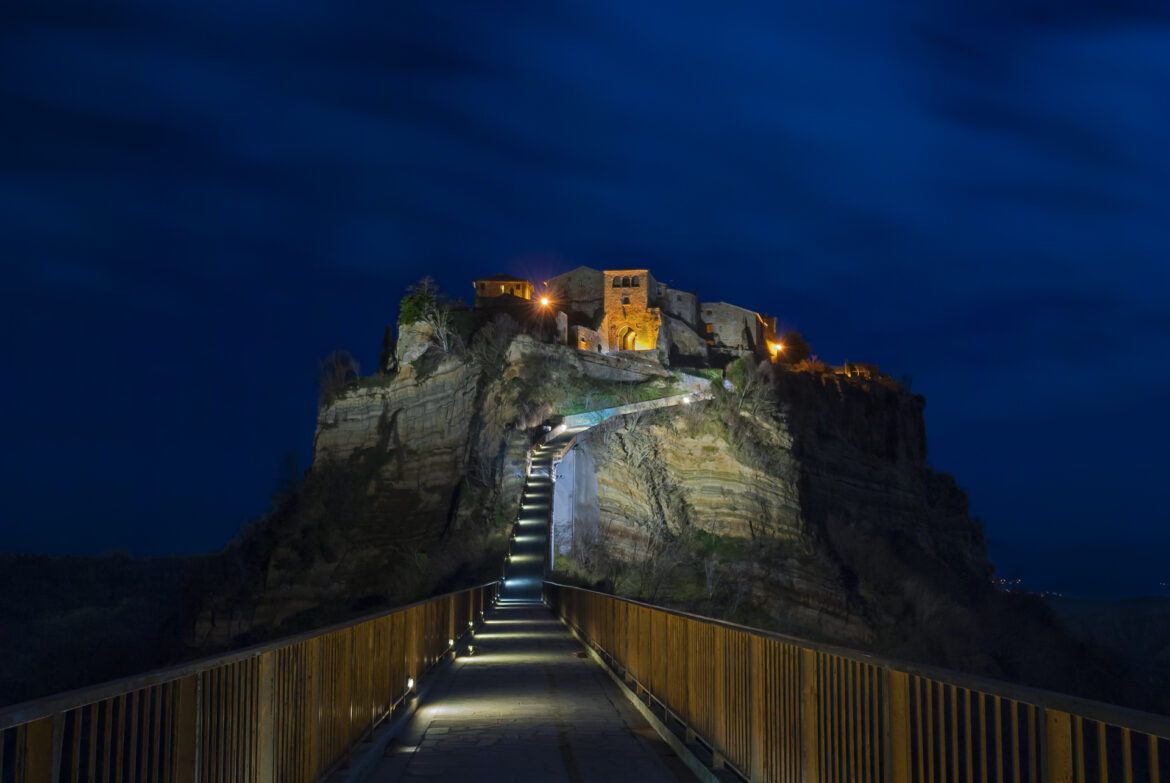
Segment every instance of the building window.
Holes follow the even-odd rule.
[[[640,285],[640,281],[639,283],[640,278],[638,276],[634,276],[632,279],[632,286],[635,287],[639,287]]]
[[[625,305],[629,305],[630,303],[630,297],[628,296],[623,296],[622,299],[622,304]]]
[[[615,276],[613,280],[613,286],[611,287],[620,287],[621,283],[621,282],[620,278]]]
[[[630,285],[630,277],[626,276],[622,278],[622,287],[629,287]]]
[[[711,334],[713,333],[713,324],[709,323],[707,324],[706,325],[706,333]]]

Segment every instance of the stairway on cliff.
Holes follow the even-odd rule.
[[[520,509],[504,571],[505,580],[500,598],[501,602],[518,601],[541,601],[552,497],[552,480],[551,475],[553,458],[571,435],[563,434],[549,440],[534,450],[523,490]]]

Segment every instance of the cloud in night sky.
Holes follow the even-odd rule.
[[[994,543],[1101,534],[1169,546],[1162,490],[1170,364],[1170,21],[1159,3],[843,3],[781,9],[770,4],[593,2],[455,3],[349,7],[314,3],[84,3],[0,10],[0,244],[8,284],[0,294],[5,365],[20,369],[3,393],[12,416],[3,461],[6,524],[0,548],[64,551],[210,551],[264,506],[282,454],[294,448],[307,463],[314,419],[314,362],[334,348],[349,348],[370,368],[405,285],[429,272],[453,293],[468,295],[471,276],[505,270],[541,279],[574,266],[645,266],[681,287],[770,312],[804,333],[822,359],[874,361],[927,395],[933,466],[957,474]],[[1021,543],[992,550],[1026,564]]]

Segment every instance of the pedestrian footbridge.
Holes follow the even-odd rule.
[[[0,783],[206,781],[251,783],[362,780],[616,781],[729,780],[853,783],[963,781],[972,783],[1169,781],[1170,719],[818,644],[545,581],[552,459],[572,434],[562,432],[534,452],[509,557],[500,580],[336,626],[202,660],[0,710]]]

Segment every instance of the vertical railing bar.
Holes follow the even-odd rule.
[[[127,694],[121,694],[118,698],[118,725],[115,740],[117,744],[115,775],[115,779],[116,783],[122,783],[123,777],[124,755],[124,748],[126,744],[126,736],[125,732],[126,718],[126,706]]]
[[[1131,743],[1131,730],[1127,728],[1122,728],[1121,733],[1124,783],[1133,783],[1133,773]]]
[[[150,727],[153,714],[153,687],[148,687],[142,691],[143,708],[141,720],[141,744],[140,755],[137,765],[139,777],[146,783],[150,780],[147,776],[150,751],[150,742],[151,738]]]
[[[88,706],[89,720],[88,745],[88,759],[86,780],[90,783],[97,783],[97,748],[100,702],[96,702]],[[0,762],[0,769],[2,769],[2,762]]]
[[[173,737],[173,731],[175,723],[175,702],[177,686],[177,682],[173,680],[165,684],[165,702],[167,709],[166,731],[162,734],[163,751],[161,756],[162,762],[155,771],[156,778],[160,769],[168,778],[174,763],[172,757],[174,744]]]
[[[927,769],[925,763],[925,743],[923,727],[925,713],[923,705],[923,685],[921,677],[914,676],[916,697],[916,709],[915,716],[917,747],[918,772],[917,781],[925,781],[927,777]]]
[[[1102,722],[1098,720],[1097,725],[1098,772],[1098,779],[1099,783],[1108,783],[1107,745],[1106,738],[1106,725]]]
[[[1020,737],[1019,730],[1019,725],[1018,702],[1014,700],[1009,700],[1013,766],[1013,783],[1021,783]]]
[[[130,719],[128,723],[129,739],[129,748],[126,761],[129,783],[136,783],[137,777],[138,740],[140,721],[140,714],[139,705],[143,693],[141,690],[131,693]]]
[[[155,712],[154,751],[152,765],[152,780],[159,780],[160,759],[162,754],[164,742],[162,730],[164,710],[168,703],[164,698],[168,684],[163,683],[156,686],[156,695],[157,701]]]
[[[1086,779],[1084,751],[1084,735],[1083,718],[1080,716],[1074,716],[1073,721],[1073,735],[1075,759],[1075,771],[1077,783],[1086,783]]]
[[[110,783],[113,760],[113,722],[115,702],[114,698],[105,700],[104,709],[104,718],[102,736],[103,757],[102,772],[102,783]]]
[[[859,667],[860,686],[859,691],[859,717],[861,728],[860,735],[862,766],[860,772],[861,783],[870,783],[873,755],[871,749],[870,734],[872,727],[869,720],[870,699],[871,695],[870,680],[870,667],[862,663]]]
[[[996,776],[997,783],[1004,783],[1005,773],[1005,763],[1003,741],[1003,734],[1002,717],[1003,707],[1002,698],[998,695],[993,697],[992,703],[994,708],[994,724],[995,746],[997,777]]]
[[[202,781],[203,756],[202,747],[203,737],[202,733],[204,682],[204,673],[200,672],[196,675],[194,707],[195,708],[194,727],[195,738],[194,745],[194,774],[193,779],[198,782]]]
[[[988,764],[988,747],[987,736],[988,732],[987,717],[987,700],[989,697],[985,694],[979,693],[977,697],[979,704],[980,748],[980,783],[989,783]]]
[[[1028,704],[1029,757],[1030,783],[1039,783],[1038,765],[1040,754],[1040,737],[1038,729],[1038,721],[1039,709],[1034,705]]]
[[[946,686],[941,682],[937,682],[938,698],[938,714],[937,718],[938,730],[937,734],[939,751],[939,763],[938,768],[940,781],[947,781],[947,748],[946,725],[946,707],[945,700]]]
[[[70,768],[69,777],[70,783],[78,783],[80,772],[82,714],[85,708],[79,707],[71,711],[73,732],[72,737],[72,749],[70,761]]]
[[[833,783],[840,783],[839,757],[837,751],[840,747],[838,724],[839,716],[837,680],[837,670],[838,658],[830,654],[826,659],[827,667],[826,697],[823,703],[829,721],[825,747],[827,764],[832,776]]]
[[[863,781],[866,771],[862,771],[861,748],[861,663],[854,661],[849,661],[849,701],[853,714],[853,781]]]
[[[965,749],[966,771],[966,780],[970,783],[974,783],[973,717],[972,700],[972,692],[968,689],[963,689],[964,697]]]
[[[882,774],[885,764],[884,758],[886,750],[882,738],[883,729],[879,709],[884,700],[889,698],[886,686],[887,682],[881,675],[881,670],[876,666],[871,666],[871,680],[873,684],[873,696],[871,704],[871,714],[873,729],[872,740],[874,751],[874,759],[872,779],[872,783],[878,783],[883,780]]]
[[[1160,772],[1158,750],[1158,737],[1152,734],[1147,734],[1148,750],[1148,761],[1150,772],[1150,783],[1160,783]]]
[[[216,729],[214,736],[208,738],[215,741],[214,760],[214,766],[209,770],[215,774],[215,781],[226,783],[235,783],[229,780],[226,755],[228,742],[227,730],[230,689],[229,688],[230,665],[216,669],[216,708],[210,717],[215,721]]]
[[[958,698],[958,691],[956,686],[952,684],[950,688],[951,714],[951,748],[952,770],[952,781],[958,782],[959,778],[959,749],[958,726],[958,712],[957,708]]]
[[[934,730],[935,722],[933,712],[933,694],[934,682],[929,679],[924,679],[924,699],[926,711],[925,724],[925,732],[927,748],[927,780],[931,783],[935,781],[935,773]]]

